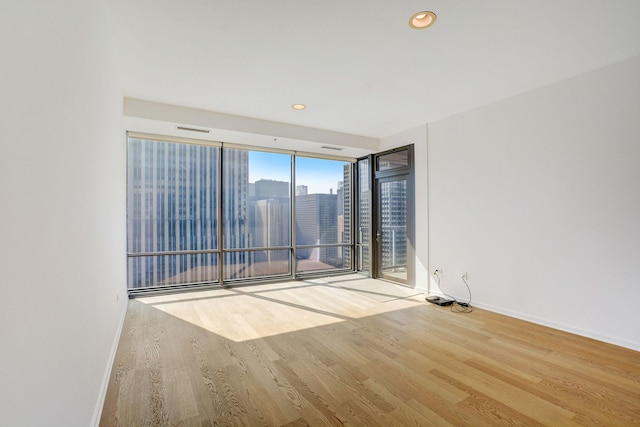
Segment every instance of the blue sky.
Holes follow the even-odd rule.
[[[309,194],[320,193],[328,193],[331,188],[335,194],[337,190],[337,183],[343,179],[343,168],[344,162],[301,157],[296,157],[297,168],[296,185],[307,185]],[[249,182],[252,183],[260,179],[269,179],[290,182],[291,155],[251,151],[249,154]]]

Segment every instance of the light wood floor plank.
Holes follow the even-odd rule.
[[[403,290],[389,287],[389,298],[379,282],[368,295],[364,281],[353,282],[323,280],[266,284],[142,298],[130,301],[103,409],[100,426],[313,426],[322,425],[421,426],[474,425],[572,426],[577,425],[640,426],[640,356],[637,352],[478,309],[468,314],[454,314],[447,308],[426,303],[422,295],[397,298]]]

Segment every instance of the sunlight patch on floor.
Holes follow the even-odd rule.
[[[348,276],[341,278],[329,278],[221,288],[205,291],[153,296],[137,298],[137,301],[236,342],[271,336],[330,324],[424,304],[424,299],[421,294],[411,289],[372,279],[363,280],[362,276]]]

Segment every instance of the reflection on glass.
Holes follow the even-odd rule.
[[[377,156],[377,170],[380,171],[399,168],[408,167],[409,163],[408,150],[404,150]]]
[[[380,205],[382,269],[383,274],[391,275],[406,280],[407,250],[407,221],[406,198],[406,179],[394,180],[396,181],[382,182],[380,185]]]
[[[301,157],[296,157],[296,203],[295,207],[296,223],[296,245],[297,271],[325,270],[351,267],[352,254],[350,246],[339,246],[343,243],[351,243],[351,166],[350,162]]]

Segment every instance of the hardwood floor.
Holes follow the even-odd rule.
[[[130,300],[101,419],[101,426],[207,426],[220,425],[273,426],[336,425],[397,426],[590,425],[621,426],[640,425],[640,353],[481,310],[466,314],[453,313],[447,308],[426,303],[422,295],[397,298],[404,291],[390,284],[388,299],[378,286],[370,298],[359,281],[357,291],[349,290],[348,282],[333,284],[317,281],[259,285]]]

